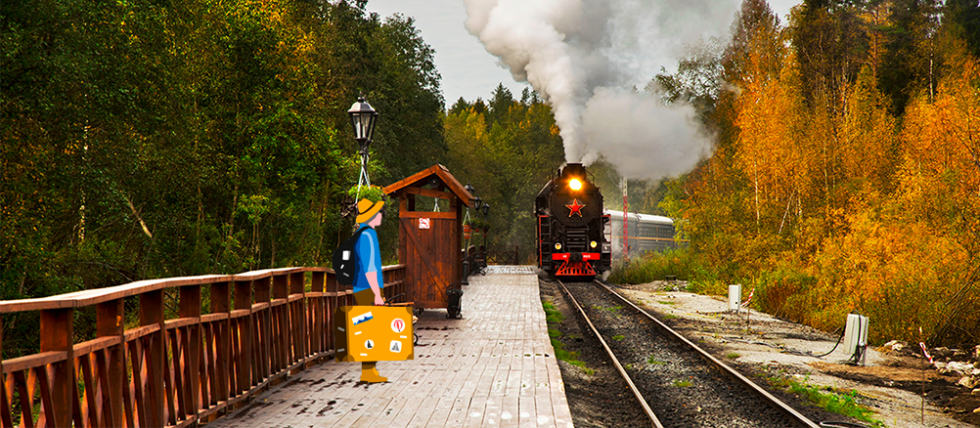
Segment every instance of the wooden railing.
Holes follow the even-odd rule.
[[[4,385],[0,400],[0,423],[4,427],[22,426],[149,427],[175,426],[182,427],[205,423],[247,403],[249,398],[302,369],[333,356],[333,312],[338,307],[353,304],[352,289],[337,285],[331,269],[302,267],[256,271],[235,275],[186,277],[141,281],[119,286],[28,300],[0,301],[0,314],[30,311],[40,311],[40,352],[0,362]],[[95,307],[96,338],[74,344],[76,312]],[[385,296],[405,293],[405,265],[384,267]],[[130,316],[133,326],[125,327],[127,300],[138,299],[138,317]],[[176,299],[176,309],[166,309]]]
[[[517,265],[521,264],[520,254],[518,246],[515,246],[513,251],[492,250],[487,252],[486,259],[487,264],[494,265]]]

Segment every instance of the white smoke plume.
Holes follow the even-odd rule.
[[[468,17],[465,28],[481,40],[488,52],[496,56],[517,81],[526,81],[551,104],[565,147],[566,161],[590,164],[600,154],[631,178],[656,178],[679,174],[691,169],[711,149],[709,140],[699,132],[691,107],[675,104],[668,108],[649,95],[626,90],[631,87],[644,87],[662,67],[671,68],[683,51],[684,46],[702,37],[718,36],[726,32],[738,5],[738,0],[464,0]]]

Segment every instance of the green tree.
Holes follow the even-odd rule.
[[[384,184],[431,165],[444,157],[443,106],[431,48],[421,39],[412,19],[397,15],[384,20],[365,11],[366,1],[310,2],[288,0],[169,3],[147,2],[11,1],[0,8],[0,41],[4,65],[0,70],[0,158],[1,164],[0,299],[36,297],[156,277],[237,272],[247,269],[324,263],[351,221],[339,218],[345,191],[357,182],[358,160],[346,111],[361,92],[382,114],[372,151],[371,173],[375,183]],[[34,337],[19,330],[33,324],[5,316],[5,337]],[[385,260],[393,259],[397,234],[392,231],[383,237]],[[5,354],[37,345],[4,341]]]
[[[490,204],[491,248],[510,249],[518,245],[527,256],[534,247],[534,219],[530,202],[563,160],[563,150],[551,109],[531,94],[523,98],[524,102],[516,102],[509,91],[500,84],[493,92],[488,108],[479,98],[472,105],[460,100],[447,114],[445,120],[446,141],[449,148],[447,165],[460,182],[472,184],[481,198]]]
[[[925,89],[931,98],[934,97],[940,67],[935,40],[939,24],[938,16],[940,3],[935,0],[896,0],[893,4],[886,29],[886,51],[882,58],[882,66],[879,75],[879,89],[890,97],[892,113],[897,116],[902,114],[910,98],[920,89]]]
[[[961,38],[967,42],[968,50],[974,56],[980,57],[980,3],[970,0],[947,0],[944,4],[943,16],[948,19],[943,20],[955,26],[954,32]]]

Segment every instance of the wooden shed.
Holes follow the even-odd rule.
[[[405,281],[409,301],[413,301],[416,308],[448,308],[446,289],[461,280],[462,272],[462,231],[465,208],[471,205],[473,197],[444,166],[437,164],[384,188],[385,193],[399,200],[399,263],[405,265]],[[432,211],[433,205],[422,207],[416,203],[417,195],[449,200],[449,209],[441,212]]]

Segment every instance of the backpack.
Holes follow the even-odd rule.
[[[354,234],[343,242],[334,252],[332,256],[333,269],[335,271],[337,283],[344,285],[349,285],[353,283],[354,279],[357,261],[356,249],[355,247],[358,240],[365,227],[361,227]]]

